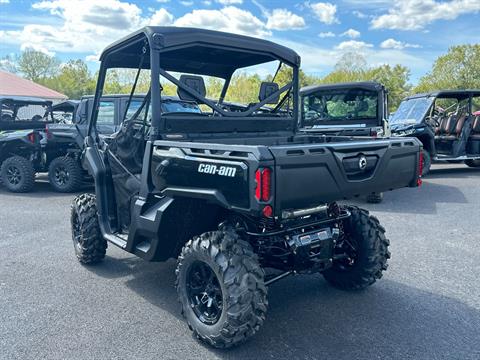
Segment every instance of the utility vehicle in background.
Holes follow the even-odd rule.
[[[390,131],[388,123],[388,92],[382,84],[375,82],[354,82],[348,83],[327,84],[308,86],[300,89],[301,103],[301,119],[302,123],[301,130],[311,134],[335,136],[354,136],[375,138],[390,136]],[[367,195],[366,200],[370,203],[380,203],[383,199],[383,193],[372,193]]]
[[[52,113],[55,123],[64,124],[69,124],[73,123],[75,114],[78,107],[80,101],[76,100],[66,100],[55,104],[52,107]]]
[[[405,136],[418,138],[423,143],[424,175],[429,172],[432,161],[462,162],[471,167],[480,167],[480,118],[476,112],[480,110],[480,90],[443,90],[429,93],[413,95],[403,100],[397,110],[390,119],[390,124],[392,132],[392,136],[401,137]]]
[[[83,162],[95,181],[95,194],[81,194],[73,200],[71,215],[72,237],[77,259],[84,264],[95,264],[103,259],[109,242],[148,261],[163,261],[177,257],[176,287],[185,319],[196,336],[215,347],[224,348],[241,343],[256,333],[264,322],[267,308],[267,286],[291,274],[302,273],[322,274],[329,283],[341,289],[352,290],[365,288],[381,277],[390,256],[384,228],[367,211],[351,206],[339,206],[336,200],[403,187],[417,187],[421,182],[421,145],[417,139],[368,139],[321,136],[297,131],[299,103],[298,87],[300,58],[293,50],[261,39],[206,30],[174,27],[146,27],[107,47],[102,56],[92,114],[88,122]],[[141,105],[123,121],[121,129],[106,140],[97,130],[102,93],[108,71],[120,68],[136,71],[135,79],[149,77],[150,88]],[[230,81],[235,73],[256,69],[256,65],[276,73],[284,66],[290,71],[291,79],[287,83],[263,82],[258,89],[258,101],[239,111],[229,111],[221,105],[227,98]],[[176,86],[179,99],[207,107],[212,111],[165,111],[161,91],[167,82]],[[224,84],[219,99],[207,100],[205,78],[218,78]],[[266,113],[260,109],[267,104],[272,104],[272,110]],[[131,93],[135,95],[137,84],[135,80]]]
[[[51,109],[52,102],[37,98],[14,96],[0,97],[0,178],[2,183],[9,191],[22,193],[31,191],[34,186],[36,172],[44,171],[46,166],[46,160],[41,150],[41,142],[46,125],[54,121],[52,116]]]

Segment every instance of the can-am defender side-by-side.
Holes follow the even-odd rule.
[[[32,190],[34,186],[36,172],[45,171],[46,160],[41,151],[41,141],[47,124],[53,122],[51,111],[52,102],[37,98],[14,96],[9,96],[5,97],[0,97],[0,177],[3,184],[10,192],[28,192]]]
[[[377,82],[359,82],[313,85],[300,88],[301,104],[301,130],[313,134],[369,137],[373,138],[390,136],[390,131],[388,123],[388,92],[384,86]],[[383,193],[372,193],[367,195],[366,200],[370,203],[380,203],[383,198]]]
[[[390,119],[392,136],[401,137],[405,136],[418,138],[423,143],[424,175],[429,172],[432,161],[442,161],[453,162],[464,161],[469,167],[480,167],[480,116],[473,114],[480,109],[480,90],[444,90],[430,93],[413,95],[403,100],[399,107]]]
[[[384,228],[366,211],[356,207],[336,205],[335,200],[402,187],[417,187],[421,182],[421,145],[417,139],[367,140],[297,134],[299,95],[298,83],[300,58],[294,51],[266,40],[206,30],[172,27],[146,27],[111,45],[102,54],[93,112],[85,139],[84,164],[95,180],[95,194],[82,194],[73,201],[71,215],[72,235],[76,256],[81,263],[92,264],[103,260],[109,242],[148,261],[162,261],[177,257],[176,286],[183,315],[196,336],[215,347],[224,348],[238,344],[255,334],[264,322],[267,308],[267,286],[289,275],[297,273],[322,273],[328,282],[341,289],[363,289],[381,277],[390,256]],[[123,122],[121,129],[106,142],[97,134],[98,109],[108,70],[114,68],[138,69],[136,79],[145,71],[150,74],[150,90],[138,110]],[[258,102],[251,104],[243,111],[230,112],[222,107],[233,73],[259,66],[277,72],[283,66],[290,70],[292,80],[287,83],[263,82],[258,89]],[[193,101],[212,110],[200,113],[182,112],[163,112],[161,92],[167,82],[174,84],[181,99]],[[217,101],[208,100],[205,79],[210,77],[220,78],[224,85]],[[267,102],[275,105],[270,112],[259,111]],[[136,80],[130,93],[135,94]]]

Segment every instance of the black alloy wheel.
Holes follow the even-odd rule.
[[[17,186],[22,180],[22,175],[20,169],[14,165],[9,165],[11,166],[7,167],[6,176],[8,183],[13,184],[11,185]]]
[[[218,322],[223,310],[223,294],[218,279],[216,275],[209,265],[204,262],[198,261],[193,263],[188,271],[186,282],[187,291],[189,303],[195,314],[200,321],[207,325],[212,325]]]
[[[54,176],[54,180],[56,184],[62,187],[69,183],[68,182],[70,177],[70,175],[68,169],[64,166],[59,166],[55,167]]]

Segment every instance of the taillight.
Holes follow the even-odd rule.
[[[422,184],[422,172],[423,174],[424,160],[423,154],[422,150],[419,154],[418,169],[418,175],[417,182],[417,186],[421,186]]]
[[[261,171],[259,168],[256,172],[255,177],[256,183],[255,196],[257,200],[260,200],[261,196]]]
[[[271,183],[272,171],[268,168],[264,168],[262,169],[258,169],[255,174],[256,186],[255,192],[255,196],[257,200],[266,202],[270,200],[271,194]]]
[[[268,218],[272,218],[273,216],[273,209],[270,205],[266,205],[263,209],[262,212],[264,216]]]
[[[266,168],[262,170],[261,183],[261,187],[262,191],[261,196],[262,201],[266,201],[270,200],[271,186],[271,170],[268,168]]]

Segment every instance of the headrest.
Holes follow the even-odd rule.
[[[194,90],[200,95],[204,97],[206,96],[206,89],[203,77],[199,76],[189,75],[181,75],[179,79],[180,83]],[[197,99],[184,90],[177,86],[177,93],[178,97],[182,100],[189,101],[199,101]]]
[[[272,82],[262,82],[260,87],[259,100],[261,102],[267,98],[272,94],[278,91],[280,86],[276,83]],[[277,96],[267,102],[267,103],[272,104],[277,104],[280,98],[280,94],[277,95]]]
[[[368,111],[369,107],[368,102],[365,100],[361,100],[358,104],[358,106],[356,110],[359,112],[363,112]]]

